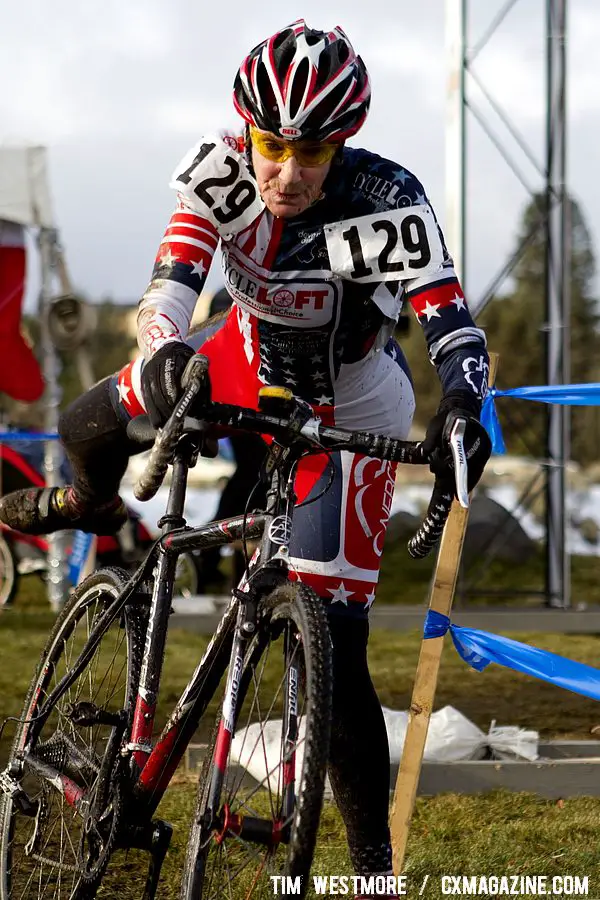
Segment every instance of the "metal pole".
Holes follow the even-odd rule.
[[[454,261],[454,266],[465,293],[466,267],[466,215],[465,211],[466,193],[466,139],[465,114],[466,22],[466,0],[446,0],[446,49],[448,64],[448,77],[446,111],[446,216],[445,231],[449,249]]]
[[[51,280],[54,263],[54,251],[56,240],[56,234],[52,229],[40,228],[38,240],[41,263],[41,287],[39,301],[39,314],[41,333],[42,369],[46,385],[45,398],[45,428],[47,432],[56,432],[58,427],[60,392],[58,383],[59,361],[49,333],[47,316],[51,295]],[[48,597],[53,610],[58,613],[67,597],[66,545],[64,531],[48,536]],[[58,441],[49,441],[45,443],[44,470],[46,485],[50,487],[60,486],[62,482],[60,472],[62,457],[62,450]]]
[[[79,378],[83,389],[86,391],[94,385],[96,381],[93,371],[87,340],[84,343],[76,347],[74,351],[75,355],[75,361]],[[70,295],[74,293],[64,254],[61,246],[57,240],[54,250],[54,259],[57,273],[63,295]]]
[[[570,323],[569,293],[566,289],[565,242],[566,113],[565,64],[566,0],[547,0],[546,14],[547,62],[546,206],[548,212],[546,230],[546,376],[548,386],[569,383],[568,358]],[[551,607],[570,607],[569,560],[566,545],[565,467],[568,461],[567,444],[568,417],[563,406],[549,405],[547,413],[546,528],[546,604]]]

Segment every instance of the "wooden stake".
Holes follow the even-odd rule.
[[[409,718],[401,762],[397,778],[391,812],[390,827],[393,852],[393,868],[396,875],[402,874],[410,825],[414,809],[428,729],[434,702],[444,637],[422,639],[409,714]],[[431,590],[429,608],[445,616],[450,617],[468,519],[468,509],[464,509],[454,500],[442,537]],[[498,363],[498,354],[490,354],[490,386],[494,384]]]

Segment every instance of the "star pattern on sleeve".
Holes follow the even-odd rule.
[[[198,275],[203,279],[207,271],[206,267],[202,259],[197,262],[193,262],[191,273],[193,275]]]
[[[178,257],[172,253],[171,249],[169,247],[160,257],[160,262],[161,266],[170,270],[173,268],[178,259]]]
[[[455,305],[457,310],[466,309],[466,302],[464,296],[456,291],[454,296],[450,302]]]
[[[420,315],[424,315],[427,317],[427,321],[429,321],[433,318],[441,318],[439,311],[440,304],[432,304],[427,300],[423,309]]]
[[[119,397],[120,403],[127,403],[129,398],[129,394],[131,390],[131,387],[125,383],[123,375],[119,380],[117,384],[117,389]]]

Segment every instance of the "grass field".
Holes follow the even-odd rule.
[[[430,877],[421,896],[428,898],[442,897],[441,875],[548,875],[570,875],[589,876],[589,897],[600,898],[600,853],[597,846],[600,829],[600,800],[582,797],[549,802],[530,794],[497,793],[473,798],[450,794],[418,800],[408,851],[408,896],[417,897],[426,875]],[[480,674],[463,664],[448,641],[444,654],[435,707],[451,704],[486,731],[491,721],[537,729],[542,737],[589,738],[591,730],[600,723],[600,709],[595,702],[493,665]],[[0,616],[0,719],[19,714],[30,677],[53,620],[33,584],[18,600],[14,609]],[[408,708],[419,646],[419,634],[373,632],[370,644],[370,666],[382,703],[395,709]],[[195,779],[183,773],[167,793],[158,813],[175,826],[174,839],[164,867],[159,897],[176,900],[185,847],[186,831],[194,801]],[[169,634],[158,726],[173,706],[206,645],[205,637],[174,630]],[[334,805],[326,805],[313,870],[319,875],[351,875],[342,824]],[[598,664],[600,641],[595,635],[516,634],[510,636],[594,666]],[[123,900],[140,896],[144,870],[134,853],[115,862],[114,878],[98,896]],[[387,568],[382,586],[384,603],[398,592],[399,576]],[[576,586],[590,593],[597,592],[594,559]],[[0,759],[5,757],[14,727],[9,723],[0,740]],[[423,584],[409,590],[423,600]]]

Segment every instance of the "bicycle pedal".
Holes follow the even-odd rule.
[[[66,711],[68,717],[75,725],[85,727],[97,725],[108,725],[114,727],[124,726],[125,722],[124,716],[122,711],[118,713],[112,713],[97,706],[93,702],[87,701],[80,701],[69,705]]]

